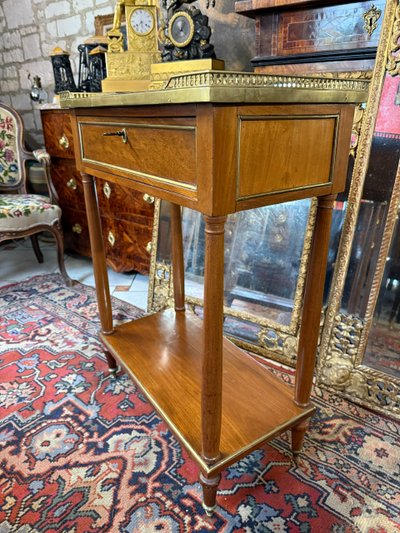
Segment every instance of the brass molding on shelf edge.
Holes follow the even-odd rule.
[[[356,103],[366,101],[369,87],[369,79],[316,77],[312,76],[307,77],[283,76],[238,72],[218,71],[205,71],[171,76],[165,89],[138,92],[116,93],[81,93],[63,92],[59,94],[61,108],[80,107],[171,104],[177,103],[212,102],[218,103],[227,102],[236,103],[291,102],[295,103],[338,102]]]

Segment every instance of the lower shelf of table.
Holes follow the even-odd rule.
[[[310,416],[314,412],[314,407],[300,408],[293,401],[293,389],[271,373],[265,366],[224,338],[223,349],[223,396],[221,442],[220,446],[221,458],[210,467],[201,457],[201,417],[202,322],[190,313],[176,313],[172,308],[116,327],[112,335],[101,335],[104,345],[121,364],[141,389],[148,399],[206,473],[218,472],[282,432]]]

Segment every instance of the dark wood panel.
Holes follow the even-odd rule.
[[[69,111],[54,109],[50,110],[42,110],[41,113],[42,126],[46,149],[51,156],[57,156],[55,157],[74,159],[74,147],[70,116]],[[68,145],[66,147],[65,141]]]
[[[132,222],[143,225],[149,225],[150,231],[153,225],[154,213],[154,198],[132,189],[128,189],[121,186],[110,181],[96,179],[96,183],[99,205],[101,213],[112,214],[115,218]],[[144,197],[148,198],[151,201],[145,201]]]
[[[348,61],[347,70],[368,69],[369,65],[360,62],[374,59],[381,29],[385,4],[384,0],[374,2],[375,7],[382,12],[375,29],[371,32],[366,25],[364,15],[373,7],[370,2],[325,2],[274,1],[260,0],[254,1],[236,2],[236,11],[254,17],[256,21],[256,55],[252,61],[253,66],[260,67],[276,64],[283,65],[287,63],[296,64],[312,63],[316,62],[326,64],[325,70],[329,70],[329,63]],[[357,62],[357,66],[351,64]]]
[[[142,225],[103,216],[101,220],[102,225],[103,239],[106,255],[107,264],[113,268],[116,272],[123,272],[135,270],[143,274],[149,274],[150,254],[146,248],[151,241],[152,237],[152,228],[148,225]]]
[[[61,207],[66,206],[81,210],[85,209],[81,176],[79,172],[76,169],[74,160],[68,159],[62,159],[54,157],[51,162],[51,177],[59,198],[59,203]]]

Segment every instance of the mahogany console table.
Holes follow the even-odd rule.
[[[110,368],[115,370],[119,361],[200,466],[205,511],[210,515],[215,507],[217,488],[222,470],[284,431],[291,429],[293,453],[300,451],[308,420],[314,411],[310,397],[319,329],[332,207],[335,197],[344,188],[355,102],[365,101],[368,84],[364,81],[281,77],[238,73],[204,72],[173,77],[166,89],[144,93],[108,94],[63,94],[61,107],[73,107],[73,132],[76,148],[76,164],[82,175],[91,242],[103,342]],[[306,284],[294,391],[269,372],[264,366],[223,337],[224,223],[228,214],[265,205],[318,195],[318,211]],[[175,307],[114,328],[94,177],[135,189],[171,202],[172,244]],[[205,219],[204,321],[185,313],[183,256],[180,205],[200,211]]]

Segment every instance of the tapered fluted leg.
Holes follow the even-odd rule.
[[[217,460],[220,454],[221,419],[222,413],[222,357],[223,335],[223,288],[224,266],[224,228],[226,217],[215,217],[205,216],[205,264],[204,287],[204,323],[203,327],[204,345],[202,372],[202,456],[207,463],[211,464]],[[203,487],[207,486],[207,507],[215,507],[215,500],[218,483],[214,477],[212,481],[203,475],[207,482],[202,481]],[[209,486],[213,487],[212,491]]]
[[[305,434],[309,426],[309,419],[307,419],[298,424],[291,429],[291,433],[292,451],[294,459],[296,460],[302,449],[303,442]]]
[[[295,394],[295,403],[302,407],[308,407],[310,400],[320,327],[321,314],[327,263],[332,215],[332,209],[334,204],[335,196],[330,195],[318,198],[317,214],[305,286],[301,327],[299,339],[299,346],[296,371]],[[308,426],[307,422],[301,422],[292,429],[293,452],[300,453],[305,432]]]
[[[102,331],[103,334],[113,334],[112,310],[107,271],[101,227],[101,223],[94,177],[82,172],[82,179],[89,230],[95,281],[97,298]],[[111,354],[106,354],[110,370],[114,370],[118,367],[115,360]]]

